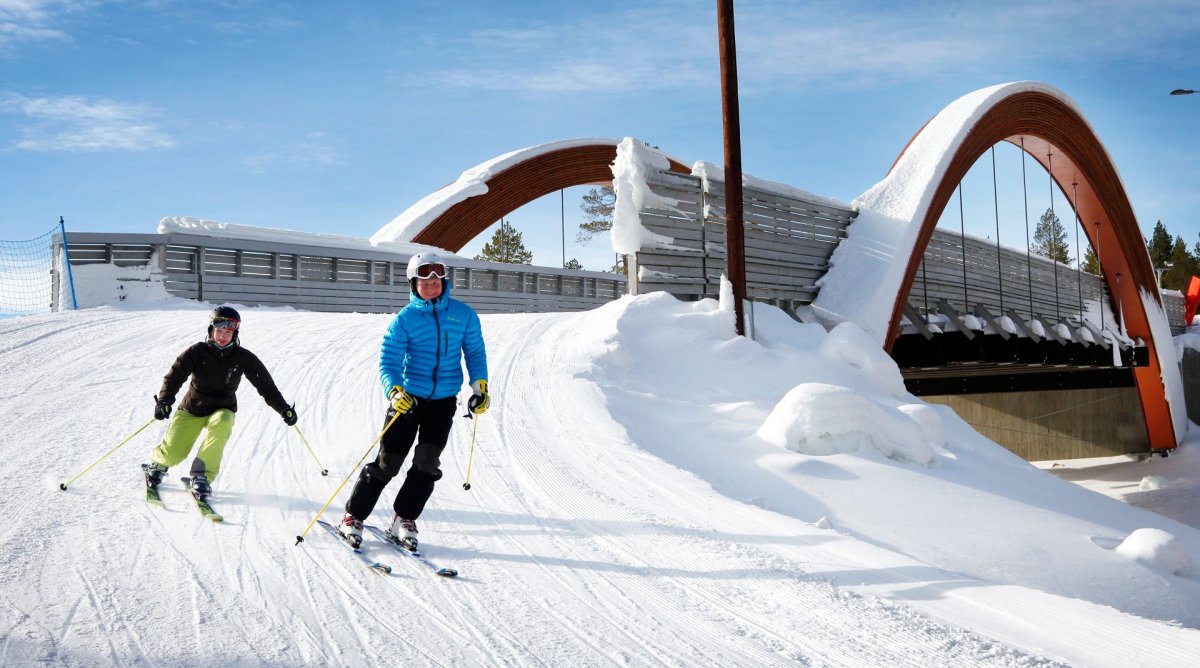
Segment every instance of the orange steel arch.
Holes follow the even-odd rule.
[[[517,163],[494,175],[486,182],[488,193],[468,198],[452,206],[415,235],[412,241],[456,252],[502,217],[538,198],[566,187],[593,184],[612,184],[611,167],[616,157],[616,146],[607,142],[569,147],[547,152]],[[690,168],[669,159],[671,171],[690,173]]]
[[[1078,184],[1076,209],[1091,246],[1098,251],[1103,278],[1123,315],[1129,337],[1143,340],[1149,351],[1150,365],[1133,370],[1145,417],[1151,448],[1170,449],[1178,444],[1162,378],[1162,363],[1152,335],[1150,320],[1140,295],[1148,292],[1161,304],[1155,278],[1134,213],[1110,158],[1084,119],[1064,101],[1042,92],[1017,92],[999,102],[981,116],[957,148],[928,207],[893,308],[885,345],[889,350],[899,331],[901,317],[925,250],[944,209],[957,186],[980,156],[997,142],[1006,141],[1023,148],[1046,168],[1064,193],[1072,193],[1071,185]],[[924,128],[904,147],[907,151]]]

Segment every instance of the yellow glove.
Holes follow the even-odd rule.
[[[468,401],[467,407],[468,411],[476,415],[479,415],[487,411],[490,406],[490,397],[488,392],[486,380],[478,380],[471,384],[474,392]]]
[[[410,410],[415,403],[415,399],[400,386],[393,386],[388,394],[388,398],[391,403],[394,410],[399,414],[403,414]]]

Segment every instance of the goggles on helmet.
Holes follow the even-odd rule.
[[[236,320],[224,318],[217,318],[212,321],[212,325],[214,329],[236,331],[239,326],[239,322]]]
[[[441,263],[426,263],[418,266],[415,270],[416,277],[420,279],[427,279],[434,278],[445,279],[448,275],[447,267]]]

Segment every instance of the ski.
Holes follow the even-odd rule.
[[[165,509],[165,505],[161,498],[156,485],[151,485],[147,476],[145,487],[145,497],[148,504],[156,507]],[[145,474],[148,467],[148,464],[142,464],[142,468]]]
[[[165,509],[165,504],[162,500],[160,495],[156,487],[148,486],[146,488],[146,502],[150,505],[158,508]]]
[[[194,500],[203,518],[215,522],[223,522],[223,517],[214,510],[206,499],[196,496],[191,489],[191,478],[182,476],[181,480],[185,488]]]
[[[455,569],[446,567],[440,567],[426,557],[419,551],[410,551],[395,540],[382,530],[377,527],[369,525],[364,525],[364,528],[377,538],[390,546],[398,552],[411,558],[430,570],[434,574],[443,577],[452,578],[457,576],[459,572]]]
[[[346,549],[352,552],[369,568],[377,572],[388,574],[392,572],[391,566],[380,562],[372,562],[371,559],[364,554],[361,548],[354,547],[340,537],[336,529],[331,525],[323,520],[318,520],[318,524],[331,534],[332,538]]]

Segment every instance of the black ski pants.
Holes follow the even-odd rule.
[[[441,478],[440,456],[446,445],[457,405],[455,396],[433,400],[418,400],[410,410],[399,418],[383,435],[377,458],[363,467],[346,507],[346,512],[361,520],[367,519],[387,484],[398,474],[415,441],[416,445],[412,463],[393,504],[394,512],[405,519],[418,519],[433,491],[436,481]],[[390,422],[396,411],[389,406],[384,425]]]

